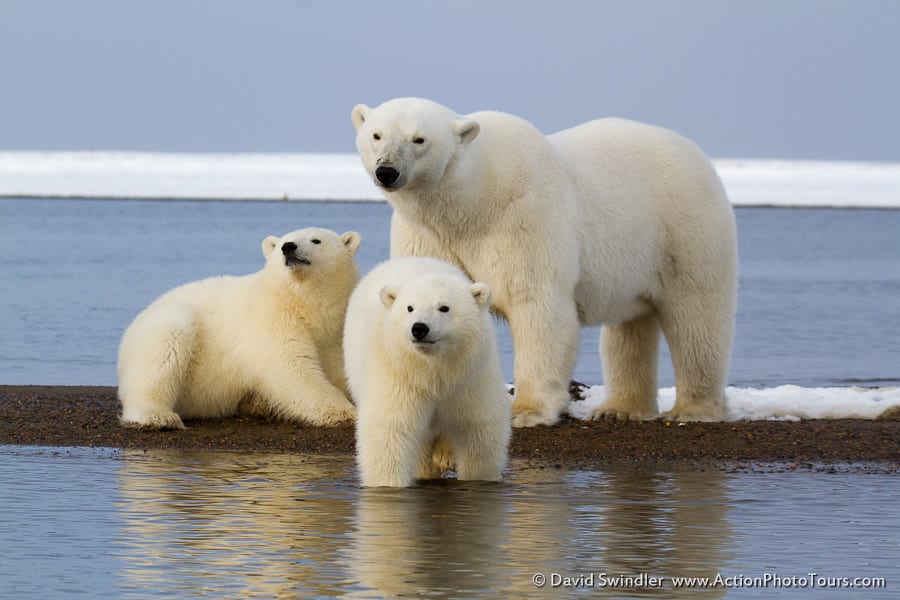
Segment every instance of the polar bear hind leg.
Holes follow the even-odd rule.
[[[420,480],[428,480],[441,479],[447,471],[452,471],[455,467],[453,460],[452,451],[448,443],[445,438],[440,436],[432,442],[423,443],[419,455],[418,462],[415,473],[415,479]]]
[[[197,327],[190,310],[184,309],[168,313],[164,321],[152,314],[134,324],[123,342],[122,353],[127,355],[120,368],[119,379],[119,394],[123,409],[121,420],[125,426],[152,429],[185,429],[184,423],[175,411],[176,404],[186,381],[197,338]]]
[[[671,353],[675,375],[676,391],[676,400],[672,409],[660,417],[676,421],[723,421],[726,415],[724,391],[727,377],[729,357],[733,336],[733,318],[727,304],[716,298],[706,298],[702,295],[682,297],[674,304],[660,311],[660,321]]]
[[[657,389],[660,328],[655,314],[648,314],[615,326],[604,326],[601,331],[601,352],[606,400],[589,415],[590,420],[609,418],[621,420],[646,420],[658,417]]]
[[[487,428],[481,431],[475,428],[465,433],[463,441],[457,445],[454,454],[457,464],[458,480],[489,481],[500,481],[502,477],[502,470],[506,462],[507,446],[496,442],[496,430]]]

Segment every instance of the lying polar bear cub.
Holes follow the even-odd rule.
[[[381,263],[363,278],[351,297],[347,311],[344,341],[345,367],[349,386],[357,408],[357,459],[363,486],[409,487],[416,479],[436,478],[454,463],[460,480],[500,480],[511,433],[511,401],[507,393],[497,351],[495,327],[489,312],[491,290],[483,283],[473,283],[456,267],[428,257],[408,257]]]
[[[356,411],[347,398],[341,346],[346,303],[359,277],[354,258],[361,240],[357,232],[336,233],[327,229],[307,228],[280,237],[269,236],[261,243],[266,267],[251,275],[214,277],[180,286],[161,296],[138,315],[122,336],[117,365],[123,425],[156,429],[184,428],[182,418],[209,418],[236,414],[242,400],[263,406],[270,413],[283,418],[318,425],[330,425],[353,419]]]

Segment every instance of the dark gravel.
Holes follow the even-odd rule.
[[[510,456],[536,468],[610,469],[615,468],[647,469],[802,470],[839,470],[900,472],[900,421],[895,417],[881,420],[821,420],[797,422],[762,421],[721,423],[611,422],[583,422],[565,418],[558,426],[514,430]],[[188,429],[181,431],[144,431],[121,427],[118,421],[118,403],[115,387],[0,386],[0,444],[25,445],[111,447],[134,449],[199,449],[331,454],[352,454],[355,445],[352,425],[329,428],[312,427],[263,418],[242,416],[233,418],[187,422]]]

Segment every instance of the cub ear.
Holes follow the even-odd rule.
[[[380,298],[382,302],[386,308],[391,308],[399,292],[398,288],[394,286],[384,286],[380,291]]]
[[[355,129],[359,129],[365,121],[371,108],[364,104],[357,104],[352,110],[351,115],[351,119]]]
[[[278,244],[281,239],[275,236],[268,236],[262,241],[261,246],[263,254],[267,259],[269,255]]]
[[[470,291],[477,304],[481,307],[486,307],[490,305],[491,291],[488,285],[484,283],[478,282],[470,285]]]
[[[359,247],[361,242],[361,238],[360,234],[354,231],[347,231],[340,236],[346,248],[355,254]]]
[[[480,126],[475,120],[456,120],[453,125],[453,132],[459,142],[464,145],[469,143],[476,138],[480,131]]]

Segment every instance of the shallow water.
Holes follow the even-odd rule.
[[[791,598],[845,597],[853,590],[861,597],[896,597],[900,533],[895,510],[896,477],[876,474],[683,472],[677,473],[540,470],[513,463],[503,484],[436,482],[399,490],[362,490],[350,457],[305,456],[281,454],[0,447],[0,545],[0,597],[100,597],[133,598],[190,597],[360,597],[415,596],[468,598],[579,595],[668,598],[759,596],[793,583]],[[724,576],[740,587],[673,587],[675,577],[709,577]],[[826,584],[840,578],[887,578],[886,588],[840,589]],[[615,576],[631,577],[627,585],[614,587]],[[767,588],[752,579],[769,577]]]
[[[583,595],[661,598],[761,596],[790,585],[791,598],[897,597],[900,556],[896,476],[874,474],[681,472],[668,473],[537,470],[513,463],[503,484],[429,483],[407,490],[361,490],[350,457],[0,447],[0,597],[330,597],[428,596],[466,598]],[[263,265],[258,243],[266,236],[313,225],[363,233],[359,262],[362,272],[388,256],[389,206],[381,204],[48,200],[0,200],[0,384],[114,385],[116,352],[121,333],[135,315],[159,294],[177,285],[211,275],[250,273]],[[793,209],[737,209],[741,257],[738,327],[730,383],[741,385],[900,385],[900,211]],[[575,377],[588,383],[601,383],[596,329],[585,330]],[[674,587],[673,577],[729,577],[731,588]],[[835,588],[844,578],[887,577],[887,589]],[[501,327],[500,345],[507,377],[511,379],[512,354],[507,331]],[[661,360],[661,385],[673,384],[666,355]],[[644,586],[608,587],[617,575]]]
[[[0,384],[114,385],[116,353],[121,334],[137,313],[160,294],[180,284],[213,275],[249,273],[260,269],[263,261],[258,245],[265,236],[313,225],[361,232],[363,241],[357,260],[363,273],[388,256],[390,208],[386,203],[295,203],[0,199]],[[737,331],[730,375],[731,385],[769,387],[787,383],[809,386],[900,385],[900,236],[900,211],[737,208],[741,262]],[[575,378],[590,384],[602,383],[597,328],[584,329]],[[500,327],[500,346],[507,379],[512,380],[512,349],[507,329]],[[667,352],[661,359],[660,385],[672,386],[673,378]]]

